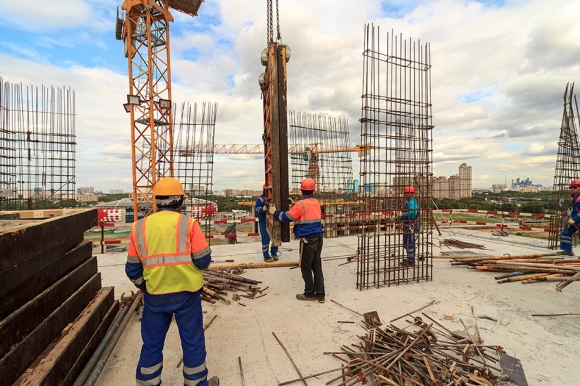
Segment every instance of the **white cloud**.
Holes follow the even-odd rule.
[[[505,6],[487,6],[481,2],[454,0],[418,1],[414,2],[365,0],[356,2],[341,0],[296,0],[280,3],[280,18],[283,41],[293,50],[288,67],[288,106],[290,110],[328,114],[348,119],[353,143],[360,142],[358,121],[361,109],[363,29],[367,21],[379,26],[383,40],[387,30],[429,43],[432,61],[433,145],[434,174],[440,175],[456,174],[459,163],[466,162],[473,167],[474,185],[498,183],[518,177],[549,185],[553,178],[562,113],[562,97],[567,81],[580,81],[580,30],[575,20],[580,10],[580,0],[552,0],[508,1]],[[39,85],[70,86],[77,94],[78,183],[103,189],[130,188],[130,136],[129,117],[122,108],[129,87],[119,42],[114,40],[114,23],[117,3],[111,0],[28,0],[26,8],[10,0],[0,0],[3,11],[0,23],[32,31],[70,29],[70,36],[64,39],[39,33],[33,41],[16,45],[0,38],[1,77],[10,82]],[[257,78],[264,69],[260,63],[260,54],[266,45],[266,5],[249,0],[217,0],[203,3],[196,18],[174,12],[175,20],[171,25],[172,98],[176,102],[218,102],[215,142],[223,144],[262,144],[262,103]],[[214,165],[214,188],[239,187],[260,188],[263,177],[263,160],[258,156],[218,156]],[[49,46],[75,46],[79,41],[95,45],[91,66],[74,57],[55,58]],[[110,46],[117,50],[118,59],[114,64],[110,59]],[[392,9],[394,13],[385,14],[383,9]]]
[[[32,31],[51,30],[66,28],[72,28],[82,26],[90,21],[91,11],[90,6],[86,1],[80,0],[27,0],[25,6],[22,2],[11,0],[0,0],[0,7],[2,11],[0,14],[0,19],[5,23],[15,25],[23,29]]]

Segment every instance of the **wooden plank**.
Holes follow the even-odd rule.
[[[32,369],[27,376],[19,380],[20,386],[55,385],[62,385],[63,380],[67,377],[73,361],[76,362],[85,347],[100,326],[103,319],[112,310],[112,306],[115,301],[113,286],[99,291],[75,321],[68,326],[60,338],[54,345]]]
[[[0,321],[0,358],[9,351],[11,347],[19,342],[40,324],[93,276],[98,272],[97,260],[95,256],[87,261],[37,296],[37,297],[4,319]]]
[[[92,241],[84,241],[79,245],[63,255],[51,264],[5,294],[0,301],[0,320],[6,317],[52,285],[81,264],[91,258],[92,254]],[[14,280],[13,276],[6,278],[8,282]],[[14,276],[18,276],[17,272]]]
[[[97,224],[97,209],[91,209],[69,215],[56,217],[28,226],[24,225],[4,230],[0,233],[0,251],[2,251],[2,256],[0,259],[0,272],[13,267],[63,244],[69,245],[65,252],[81,242],[77,241],[73,244],[66,242],[74,235],[76,236],[93,227]],[[44,266],[34,271],[34,273],[43,268],[49,264],[45,264]],[[74,237],[76,241],[79,237]]]
[[[25,338],[14,347],[4,357],[0,359],[0,385],[11,385],[60,334],[65,327],[77,317],[96,294],[101,287],[101,276],[99,272],[69,298],[54,312],[39,325]]]
[[[72,386],[75,382],[94,353],[101,343],[112,324],[117,314],[120,310],[120,306],[118,301],[115,301],[107,314],[100,324],[88,343],[84,347],[82,352],[78,355],[78,359],[70,368],[70,370],[60,386]]]

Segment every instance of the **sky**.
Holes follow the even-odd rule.
[[[348,119],[353,144],[360,135],[364,25],[370,23],[379,26],[383,35],[388,31],[430,44],[433,124],[433,172],[436,177],[458,174],[458,166],[464,162],[472,166],[473,188],[484,188],[521,178],[529,178],[536,184],[551,186],[553,182],[563,108],[563,93],[568,82],[580,81],[580,0],[441,0],[425,1],[403,0],[279,0],[279,13],[282,42],[291,48],[292,55],[288,64],[288,109]],[[0,0],[0,75],[5,82],[70,88],[76,92],[76,187],[90,186],[106,192],[112,189],[132,190],[130,121],[122,106],[129,92],[128,63],[124,55],[122,42],[115,39],[115,21],[121,0]],[[258,78],[264,69],[260,62],[260,53],[267,45],[266,0],[205,0],[195,18],[172,10],[175,21],[170,24],[172,97],[177,104],[212,102],[218,103],[215,136],[215,144],[260,144],[263,130],[262,107]],[[213,173],[214,191],[229,188],[261,189],[263,174],[263,157],[258,155],[216,155]]]

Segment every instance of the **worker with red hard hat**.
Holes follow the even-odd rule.
[[[156,182],[153,192],[158,211],[134,223],[132,227],[126,265],[126,274],[136,287],[143,291],[143,310],[141,322],[141,331],[143,343],[136,371],[137,385],[160,385],[163,366],[163,348],[166,335],[174,315],[178,328],[183,350],[183,368],[184,384],[203,386],[219,386],[219,379],[215,376],[207,380],[206,354],[200,293],[203,285],[203,278],[201,270],[207,269],[211,261],[211,250],[198,222],[194,219],[180,213],[185,195],[183,187],[180,182],[170,176]]]
[[[401,211],[402,214],[401,219],[403,227],[403,243],[407,256],[402,262],[402,266],[413,266],[415,263],[415,241],[416,233],[418,229],[418,225],[416,221],[416,218],[418,214],[418,203],[414,197],[415,189],[413,186],[404,186],[404,196],[406,200],[404,206],[404,210]]]
[[[265,200],[265,196],[266,192],[267,184],[263,184],[263,193],[256,199],[255,206],[255,212],[258,218],[259,229],[261,237],[262,248],[263,258],[265,262],[273,262],[279,260],[278,247],[273,245],[270,248],[270,242],[271,240],[267,228],[266,218],[267,212],[267,204]]]
[[[571,201],[566,213],[567,217],[564,227],[561,233],[560,248],[563,252],[563,254],[573,256],[572,247],[572,236],[579,230],[580,214],[580,179],[575,179],[570,182],[569,187],[571,194],[570,200]]]
[[[321,209],[320,205],[313,195],[316,188],[316,184],[314,180],[310,178],[306,178],[302,182],[300,186],[303,198],[295,203],[289,211],[285,212],[278,210],[271,205],[270,212],[276,220],[287,223],[294,222],[294,236],[300,239],[300,251],[299,264],[304,282],[304,292],[296,295],[297,300],[308,300],[312,301],[317,300],[321,303],[325,303],[325,295],[324,278],[322,268],[321,252],[323,245],[323,233]]]

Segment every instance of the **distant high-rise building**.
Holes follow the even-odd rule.
[[[459,173],[460,195],[461,198],[472,198],[472,167],[467,165],[466,163],[462,163],[459,167]]]

